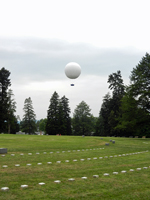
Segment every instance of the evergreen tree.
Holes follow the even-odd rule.
[[[118,116],[120,116],[120,111],[119,109],[121,104],[121,100],[125,92],[125,86],[124,86],[122,77],[120,71],[117,71],[117,73],[113,73],[109,75],[108,79],[109,87],[112,91],[112,97],[108,92],[104,97],[103,102],[101,107],[98,119],[96,125],[96,135],[109,136],[118,135],[118,129],[115,129],[118,123]]]
[[[46,129],[46,133],[50,135],[55,135],[60,133],[59,126],[60,122],[60,118],[59,116],[60,112],[59,101],[59,96],[56,91],[55,91],[50,100],[50,104],[47,112],[47,120]]]
[[[31,98],[29,97],[30,98],[26,98],[24,103],[24,107],[23,109],[25,114],[23,115],[23,119],[21,125],[22,123],[22,131],[24,131],[26,133],[30,134],[34,134],[36,130],[36,115],[35,115],[33,107]]]
[[[150,56],[147,52],[146,54],[135,68],[133,68],[133,70],[131,73],[130,79],[131,81],[130,92],[131,92],[133,97],[136,98],[138,105],[139,106],[146,112],[150,114]]]
[[[9,134],[12,133],[11,128],[12,126],[14,131],[15,130],[16,122],[17,120],[14,113],[16,112],[16,103],[14,99],[12,98],[14,95],[12,90],[10,88],[7,93],[7,97],[8,101],[7,103],[8,107],[7,117],[8,131]],[[17,127],[16,131],[17,133],[18,129]]]
[[[110,93],[108,93],[104,96],[102,105],[100,110],[98,120],[97,118],[96,129],[96,135],[106,136],[110,135],[110,132],[111,128],[109,122],[109,118],[112,106],[111,105],[111,97]]]
[[[69,107],[69,103],[68,99],[64,96],[60,99],[60,109],[61,107],[60,112],[61,110],[60,114],[61,112],[60,116],[62,116],[62,125],[59,127],[62,127],[62,134],[69,135],[71,135],[72,132],[71,127],[71,122],[70,113],[71,111]]]
[[[10,76],[10,72],[4,68],[3,67],[0,71],[0,132],[7,132],[7,125],[6,121],[7,123],[8,109],[8,105],[7,90],[8,88],[11,84],[9,77]]]
[[[77,135],[86,135],[91,134],[92,129],[93,127],[92,120],[92,116],[90,112],[91,110],[87,104],[83,101],[76,107],[75,111],[74,109],[73,117],[73,121],[72,119],[73,124],[74,134]]]
[[[110,136],[114,135],[118,135],[117,131],[115,129],[118,123],[118,115],[119,117],[121,113],[120,112],[121,100],[123,97],[125,93],[125,88],[121,74],[121,71],[117,71],[117,73],[112,73],[114,74],[109,75],[108,82],[110,84],[109,87],[112,91],[112,97],[110,103],[110,111],[108,119],[108,121],[110,128]]]

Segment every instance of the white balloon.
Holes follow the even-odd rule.
[[[65,73],[67,77],[71,79],[75,79],[78,78],[81,73],[81,68],[79,64],[74,62],[72,62],[68,63],[65,67]]]

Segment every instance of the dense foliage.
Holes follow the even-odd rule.
[[[90,107],[85,103],[87,102],[82,101],[76,108],[74,111],[73,116],[72,122],[73,128],[73,134],[76,135],[91,135],[92,129],[93,129],[92,116],[90,112],[91,111]]]
[[[122,80],[120,71],[109,76],[108,83],[110,83],[109,88],[113,90],[112,93],[112,97],[108,94],[104,97],[102,105],[100,111],[96,126],[96,135],[103,135],[108,136],[106,135],[113,136],[111,135],[120,136],[139,136],[139,137],[143,136],[150,137],[150,56],[147,52],[146,54],[139,63],[133,70],[130,77],[130,85],[125,87]]]

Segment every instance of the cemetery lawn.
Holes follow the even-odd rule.
[[[89,200],[111,199],[120,200],[146,200],[150,199],[150,139],[134,138],[121,138],[99,137],[66,136],[52,136],[20,135],[16,135],[0,134],[0,148],[7,148],[8,152],[4,157],[1,153],[0,156],[0,189],[3,187],[9,187],[9,191],[4,191],[0,190],[0,200],[67,200],[78,200],[82,199]],[[21,185],[28,185],[28,188],[21,188]],[[93,175],[99,175],[99,178],[93,178]],[[109,173],[109,176],[104,176],[104,173]],[[115,144],[109,141],[111,140],[115,140]],[[39,185],[42,181],[46,185]],[[76,179],[73,181],[69,181],[70,178]],[[60,180],[59,184],[53,181]],[[109,142],[109,147],[104,144]],[[113,172],[118,172],[118,174],[113,174]],[[82,177],[87,177],[87,179],[82,179]],[[141,168],[141,170],[137,170],[137,168]],[[130,169],[134,169],[134,171],[130,171]],[[122,171],[126,171],[126,173],[122,173]],[[14,166],[17,164],[21,166]],[[70,162],[66,162],[67,159]],[[60,163],[56,161],[62,161]],[[50,164],[47,162],[53,162]],[[39,166],[38,163],[42,163]]]

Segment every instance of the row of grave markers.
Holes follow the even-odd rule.
[[[2,187],[1,189],[2,191],[6,191],[9,190],[9,187]],[[68,181],[72,181],[71,182],[75,181],[75,178],[69,178]],[[21,188],[28,188],[28,185],[21,185]],[[124,174],[128,172],[126,170],[122,170],[121,173]],[[59,180],[55,180],[54,183],[61,183],[61,181]],[[93,175],[93,178],[99,178],[99,175]],[[44,182],[39,182],[41,183],[37,183],[42,186],[42,185],[46,185],[45,184]],[[105,173],[102,175],[107,176],[111,175],[109,173]],[[111,174],[116,175],[120,173],[117,172],[114,172]],[[85,177],[81,177],[81,179],[85,180],[88,178],[84,176]],[[142,168],[137,168],[135,169],[138,171],[140,171]],[[131,172],[136,171],[133,169],[128,170]],[[143,170],[144,169],[148,169],[148,167],[143,167]],[[150,166],[149,167],[150,169]]]
[[[99,159],[107,158],[120,157],[124,156],[135,155],[143,153],[148,152],[148,150],[145,151],[132,153],[126,154],[124,154],[120,155],[122,154],[111,156],[109,156],[99,157]],[[8,167],[8,165],[4,165],[1,167],[6,168]],[[93,157],[93,160],[97,160],[98,158],[97,157]],[[79,160],[75,159],[74,158],[73,162],[77,162]],[[71,162],[69,160],[65,160],[66,164],[67,163]],[[16,167],[20,167],[20,164],[15,164]],[[60,161],[56,161],[56,163],[60,164],[62,162]],[[30,166],[33,164],[29,163],[25,165]],[[80,161],[85,161],[86,159],[80,159]],[[47,164],[52,164],[52,162],[47,162]],[[37,163],[37,165],[42,165],[42,163]],[[91,160],[91,158],[86,158],[88,159],[86,160]]]
[[[101,150],[105,148],[94,148],[92,149],[88,149],[84,150],[86,149],[78,150],[71,150],[73,151],[70,150],[66,151],[62,151],[62,153],[68,152],[78,152],[82,151],[95,150]],[[28,155],[33,155],[33,153],[28,153]],[[41,153],[38,152],[35,154],[39,155]],[[56,151],[56,153],[61,153],[60,151]],[[23,153],[19,154],[22,156],[25,154]],[[1,156],[3,157],[7,154],[3,154]],[[10,154],[11,156],[15,156],[15,154]],[[43,152],[43,154],[47,154],[47,152]],[[48,153],[52,154],[55,152],[50,152]]]

